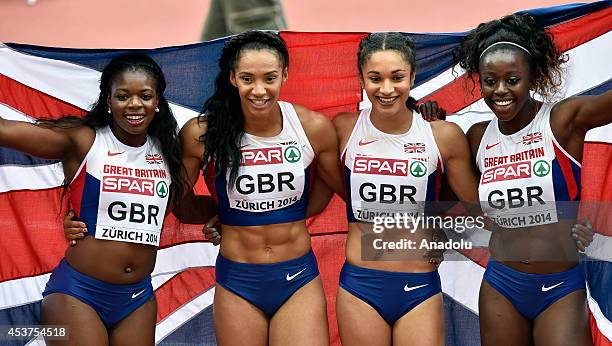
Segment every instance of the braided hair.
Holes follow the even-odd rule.
[[[242,111],[238,90],[230,81],[231,72],[235,70],[241,53],[248,50],[270,50],[276,54],[283,69],[288,68],[289,60],[289,54],[284,40],[276,33],[260,31],[248,31],[231,38],[225,43],[219,62],[220,71],[217,76],[215,84],[215,92],[205,103],[199,119],[207,122],[207,134],[199,139],[205,143],[204,163],[214,162],[215,171],[217,176],[224,174],[231,163],[229,185],[233,186],[237,178],[241,155],[238,147],[244,135],[244,115]],[[209,166],[205,165],[205,175]]]
[[[481,24],[473,31],[465,37],[461,44],[453,53],[455,63],[466,71],[469,79],[472,83],[472,93],[476,84],[476,76],[480,71],[480,62],[483,57],[502,49],[511,49],[521,52],[524,56],[530,68],[534,90],[545,98],[549,98],[560,90],[562,79],[562,70],[561,65],[567,61],[567,56],[561,53],[554,44],[552,35],[537,24],[534,18],[526,14],[513,14]],[[529,53],[519,48],[509,44],[500,45],[488,48],[498,42],[510,42],[525,48]]]

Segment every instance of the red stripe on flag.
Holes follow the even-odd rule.
[[[312,110],[322,112],[331,118],[340,112],[356,112],[362,97],[362,89],[358,78],[357,63],[357,53],[359,42],[367,34],[361,33],[314,33],[280,32],[287,44],[290,56],[289,71],[289,78],[281,93],[281,99],[303,105]]]
[[[582,189],[580,211],[580,217],[591,220],[595,230],[603,235],[612,236],[612,188],[608,188],[612,185],[612,143],[591,143],[587,142],[584,146],[582,165],[582,170],[589,173],[581,176]]]
[[[547,30],[554,35],[557,48],[561,51],[567,51],[604,34],[612,30],[612,7],[607,8],[552,27]]]
[[[48,95],[0,74],[0,102],[13,108],[31,117],[36,118],[57,119],[67,115],[76,115],[81,116],[86,113],[81,109],[56,98]]]
[[[204,225],[180,223],[176,217],[172,214],[170,214],[165,217],[159,245],[159,249],[169,248],[170,247],[181,244],[199,242],[207,242],[204,236],[203,231]]]
[[[323,235],[312,238],[312,249],[316,256],[319,267],[321,280],[322,280],[327,303],[328,319],[331,345],[340,345],[340,341],[336,317],[336,296],[341,268],[345,260],[345,248],[346,234],[334,234],[332,235]]]
[[[591,311],[589,309],[589,321],[592,338],[593,340],[593,344],[599,346],[612,346],[612,341],[610,340],[604,335],[602,333],[599,329],[596,323],[596,321]]]
[[[155,294],[158,306],[157,311],[157,324],[177,309],[210,289],[215,283],[214,268],[199,268],[197,269],[190,269],[182,272],[176,275],[155,290]]]
[[[66,197],[61,198],[63,187],[32,191],[28,190],[13,191],[0,194],[0,229],[2,233],[0,240],[0,253],[4,255],[0,261],[0,282],[48,273],[58,264],[64,253],[67,243],[63,236],[62,227],[63,217],[66,204]]]
[[[569,158],[557,147],[557,144],[553,143],[556,158],[559,163],[563,176],[567,186],[570,200],[575,200],[578,194],[578,189]]]
[[[82,203],[83,194],[87,169],[87,164],[85,163],[82,168],[78,175],[70,185],[69,194],[70,208],[74,210],[76,216],[80,216],[80,210]]]
[[[612,7],[610,7],[558,25],[549,29],[554,36],[554,41],[559,50],[563,51],[567,51],[604,34],[612,29],[612,21],[609,19],[612,14]],[[435,91],[420,101],[434,100],[450,114],[458,111],[476,102],[480,97],[480,88],[478,79],[476,75],[473,92],[472,89],[473,83],[464,74],[445,86]]]

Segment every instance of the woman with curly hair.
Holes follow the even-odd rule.
[[[580,178],[584,139],[587,131],[612,122],[612,91],[599,96],[572,97],[559,101],[553,101],[561,85],[562,65],[567,59],[554,45],[552,35],[538,26],[533,18],[527,15],[511,15],[482,24],[465,38],[456,54],[459,64],[475,84],[479,83],[482,97],[495,116],[494,120],[475,124],[467,133],[480,175],[479,194],[483,208],[500,228],[493,232],[490,242],[491,257],[482,282],[479,300],[479,312],[483,345],[512,344],[591,345],[585,302],[585,274],[578,262],[578,254],[570,232],[576,221],[576,205],[580,198]]]
[[[135,340],[140,344],[154,344],[157,305],[153,293],[150,274],[153,270],[163,222],[169,200],[183,195],[185,180],[181,166],[182,151],[177,136],[177,124],[163,94],[166,84],[162,70],[152,58],[142,54],[131,54],[114,57],[102,71],[98,100],[84,118],[70,117],[33,124],[0,118],[0,145],[10,147],[37,157],[62,160],[69,203],[88,231],[78,246],[69,247],[59,265],[54,269],[43,293],[41,320],[42,324],[65,325],[69,327],[69,341],[46,341],[52,344],[89,345],[130,344]]]

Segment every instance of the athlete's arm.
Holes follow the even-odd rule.
[[[431,123],[432,130],[441,155],[447,180],[450,186],[453,191],[461,201],[475,204],[478,203],[478,179],[472,161],[472,157],[470,147],[467,138],[459,126],[453,123],[441,121]]]
[[[78,128],[65,129],[57,128],[49,128],[26,122],[10,120],[0,118],[0,146],[9,147],[26,153],[30,155],[46,159],[59,159],[63,160],[71,156],[75,156],[76,137],[74,133]]]
[[[336,193],[344,199],[345,194],[344,187],[344,183],[340,171],[338,148],[338,142],[334,127],[329,119],[323,114],[311,111],[301,106],[294,106],[297,112],[305,132],[312,147],[315,152],[317,163],[317,175]]]
[[[182,163],[185,170],[186,184],[183,195],[178,205],[174,208],[172,212],[182,223],[195,224],[205,224],[211,220],[216,214],[216,206],[211,196],[197,196],[193,194],[193,189],[198,179],[201,168],[203,164],[204,150],[204,144],[201,139],[206,131],[206,123],[201,121],[197,118],[193,118],[184,125],[179,134],[183,149]]]
[[[307,217],[311,217],[320,213],[324,210],[333,196],[334,192],[324,181],[317,176],[314,180],[312,189],[309,193],[308,203],[307,208]]]
[[[585,133],[590,129],[608,124],[612,121],[612,90],[601,95],[595,96],[578,96],[565,99],[554,106],[552,112],[551,123],[556,133],[557,130],[576,131],[580,131]]]

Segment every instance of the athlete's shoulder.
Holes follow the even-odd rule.
[[[437,120],[439,121],[434,121],[429,123],[431,127],[434,137],[437,140],[451,141],[454,140],[458,137],[466,137],[461,127],[454,123],[442,120]]]
[[[484,121],[473,124],[468,130],[466,134],[470,147],[471,152],[473,157],[476,158],[478,153],[479,148],[485,133],[491,121],[489,119],[488,121]]]
[[[191,119],[186,122],[182,128],[180,132],[180,138],[183,144],[184,155],[192,155],[198,157],[203,157],[204,144],[203,137],[206,133],[207,129],[207,123],[205,119],[199,116]]]
[[[322,113],[311,110],[303,106],[294,104],[293,105],[294,108],[302,126],[307,134],[312,131],[316,132],[321,130],[333,128],[330,120],[327,116]]]
[[[487,120],[488,121],[484,121],[473,124],[468,130],[466,134],[470,143],[475,142],[481,143],[480,142],[484,135],[491,121]]]
[[[200,116],[192,118],[185,123],[180,132],[183,137],[199,139],[202,136],[206,134],[207,128],[207,124],[206,119]]]
[[[359,112],[341,112],[334,117],[332,121],[338,133],[344,133],[351,132],[355,125],[359,117]]]

